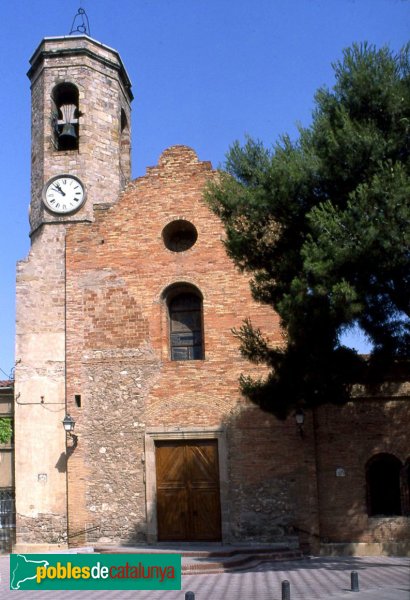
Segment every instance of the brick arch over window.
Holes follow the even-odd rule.
[[[164,294],[168,315],[169,339],[169,352],[171,360],[204,360],[203,310],[203,297],[199,289],[192,285],[184,283],[180,284],[175,284],[167,289]]]
[[[368,516],[399,516],[403,514],[402,505],[402,498],[401,479],[403,466],[400,460],[392,454],[382,453],[372,457],[366,465],[367,504]]]

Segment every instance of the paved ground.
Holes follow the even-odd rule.
[[[291,600],[410,600],[410,558],[373,557],[369,558],[314,558],[295,561],[265,564],[243,572],[200,575],[183,575],[182,591],[164,592],[140,591],[98,591],[90,592],[60,591],[9,591],[9,557],[0,557],[0,600],[99,600],[184,600],[185,591],[194,591],[196,600],[281,600],[281,582],[286,579],[291,583]],[[350,574],[353,569],[359,573],[360,592],[350,592]]]

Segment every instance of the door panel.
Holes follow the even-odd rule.
[[[186,540],[188,533],[188,515],[186,497],[186,493],[184,489],[163,489],[158,495],[157,509],[158,511],[158,540]]]
[[[204,440],[202,441],[169,441],[156,443],[157,494],[158,540],[208,541],[221,539],[221,531],[218,453],[217,440]]]
[[[196,481],[217,482],[219,486],[218,459],[216,441],[211,445],[203,442],[199,445],[195,445],[191,444],[187,445],[187,459],[189,464],[190,474],[190,480],[194,482]]]
[[[220,510],[219,493],[219,489],[193,489],[191,493],[192,513],[193,517],[192,524],[192,539],[208,541],[217,541],[221,539]]]
[[[159,445],[156,450],[157,486],[158,537],[162,540],[181,540],[185,539],[188,533],[188,521],[187,498],[185,480],[185,472],[184,449],[181,445]]]
[[[157,481],[164,485],[173,485],[177,484],[184,485],[185,478],[184,451],[183,446],[157,446],[156,457]]]

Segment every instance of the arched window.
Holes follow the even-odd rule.
[[[131,156],[130,152],[131,148],[130,139],[130,129],[126,113],[122,107],[121,111],[120,128],[120,168],[122,184],[122,187],[125,187],[129,180],[131,175]]]
[[[70,150],[74,150],[78,149],[79,135],[79,96],[77,87],[70,83],[61,83],[55,87],[53,91],[54,109],[53,121],[54,127],[54,139],[56,148],[63,151]]]
[[[191,286],[174,288],[167,296],[167,301],[169,321],[169,331],[170,353],[171,360],[200,360],[204,358],[203,335],[202,300],[200,292]]]
[[[400,484],[402,465],[400,460],[394,456],[389,454],[380,454],[371,458],[368,462],[366,466],[367,500],[368,510],[368,516],[398,516],[402,514],[401,491],[401,486]]]

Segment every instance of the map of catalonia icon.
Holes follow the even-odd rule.
[[[10,589],[16,590],[21,589],[21,585],[30,580],[35,580],[37,577],[37,567],[48,567],[50,563],[45,560],[35,560],[27,559],[23,554],[11,555],[14,556],[14,563],[12,566],[12,557],[10,557],[11,562],[10,563]]]

